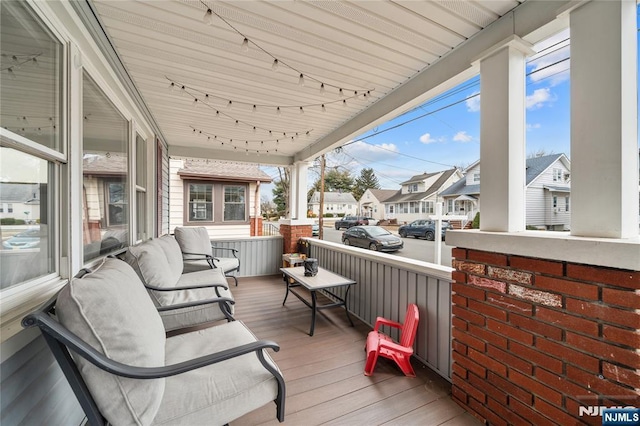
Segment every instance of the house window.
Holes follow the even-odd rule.
[[[570,198],[569,196],[565,196],[565,212],[569,212],[570,210],[570,206],[569,202],[570,202],[569,198]]]
[[[213,222],[213,184],[190,184],[188,188],[189,189],[188,200],[188,222]]]
[[[135,148],[136,160],[136,210],[136,240],[139,241],[146,239],[147,233],[147,173],[147,145],[145,139],[138,134],[136,136]]]
[[[422,204],[422,213],[433,214],[434,212],[434,206],[432,201],[423,201]]]
[[[552,206],[555,212],[556,210],[557,212],[558,202],[557,196],[553,196],[552,199]]]
[[[480,173],[474,173],[473,176],[473,182],[475,183],[479,183],[480,181]]]
[[[410,213],[420,213],[419,208],[420,210],[420,206],[419,202],[410,202]]]
[[[245,186],[225,186],[224,191],[224,221],[246,221],[245,207],[246,203],[245,198]]]
[[[388,208],[389,209],[388,213],[393,214],[394,212],[394,205],[389,205]]]
[[[97,258],[128,244],[130,228],[129,170],[129,123],[112,103],[93,79],[85,72],[83,76],[83,187],[82,207],[83,221],[84,261]]]
[[[7,203],[7,212],[9,213],[13,213],[13,204],[9,203],[8,205]]]
[[[447,202],[447,212],[454,212],[454,200],[452,199],[448,199]]]
[[[553,181],[556,182],[564,182],[562,169],[556,168],[554,168],[553,171]]]
[[[377,205],[374,205],[373,210],[374,213],[377,213]]]
[[[401,203],[401,205],[402,213],[406,213],[405,214],[409,212],[409,203],[405,202],[406,203]]]
[[[4,204],[0,204],[0,213],[3,213],[4,211]]]

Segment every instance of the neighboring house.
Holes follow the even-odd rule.
[[[399,190],[382,189],[367,189],[358,202],[358,208],[360,215],[369,217],[380,220],[385,219],[385,213],[384,202],[395,194],[399,192]]]
[[[2,182],[0,185],[0,219],[9,218],[24,220],[26,223],[37,222],[40,220],[40,184],[36,183],[20,183]],[[46,190],[46,186],[42,189]]]
[[[570,160],[563,154],[553,154],[544,156],[526,159],[526,226],[556,230],[570,229]],[[476,161],[465,170],[465,178],[450,187],[441,194],[445,200],[445,212],[451,214],[466,215],[470,221],[480,209],[480,162]]]
[[[170,160],[170,211],[169,218],[171,231],[177,226],[206,226],[211,238],[215,238],[262,235],[262,220],[260,208],[260,183],[271,183],[271,178],[259,168],[258,164],[250,164],[222,161],[178,158]]]
[[[323,213],[327,214],[328,213],[333,214],[334,217],[348,215],[353,215],[357,214],[358,206],[357,202],[351,193],[335,192],[324,192],[324,206]],[[308,210],[316,216],[320,216],[320,192],[315,191],[308,203]]]
[[[410,222],[417,219],[424,219],[435,213],[435,202],[442,202],[441,192],[460,180],[463,176],[459,170],[455,168],[439,172],[417,175],[402,183],[402,188],[384,202],[386,219],[397,219],[399,223],[406,222]]]

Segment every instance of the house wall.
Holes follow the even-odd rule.
[[[472,185],[480,183],[474,180],[474,175],[478,173],[480,173],[480,165],[478,162],[478,164],[467,170],[466,175],[465,174],[466,185]]]
[[[453,249],[453,332],[453,355],[452,394],[454,399],[477,417],[495,425],[518,424],[601,424],[601,416],[580,416],[580,407],[597,406],[638,406],[640,402],[639,354],[636,348],[640,347],[640,271],[627,270],[468,249],[459,247]]]
[[[552,193],[542,187],[546,186],[569,186],[571,182],[563,177],[571,171],[561,161],[557,161],[528,185],[526,191],[526,225],[541,226],[563,225],[568,229],[570,225],[571,212],[564,212],[565,201],[564,196],[570,196],[570,193],[556,192]],[[553,181],[553,169],[562,169],[562,181]],[[554,213],[553,208],[552,199],[554,195],[558,197],[558,202],[559,212]]]
[[[351,203],[346,203],[342,202],[340,203],[324,202],[324,213],[330,213],[336,215],[356,215],[358,211],[357,204]],[[319,215],[319,211],[320,207],[318,203],[309,203],[309,207],[313,214]]]
[[[366,214],[375,219],[381,220],[386,218],[385,213],[384,204],[379,201],[368,189],[363,194],[358,203],[358,213],[364,215],[364,203],[370,203],[370,210],[368,210]]]

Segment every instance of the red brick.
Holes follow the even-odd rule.
[[[456,260],[452,262],[452,267],[463,272],[471,273],[479,275],[486,275],[486,265],[479,263]]]
[[[634,350],[621,348],[608,343],[593,339],[570,332],[567,332],[566,337],[566,342],[574,347],[596,356],[601,359],[605,359],[635,368],[640,368],[640,353]]]
[[[515,356],[508,352],[492,346],[489,346],[487,353],[491,358],[507,365],[511,369],[509,370],[515,369],[529,375],[533,374],[533,367],[531,363],[524,359],[517,356]]]
[[[553,404],[560,406],[562,403],[562,394],[538,381],[534,379],[529,375],[524,375],[516,370],[509,370],[509,378],[512,382],[529,390],[534,394],[534,407],[536,396],[543,398]]]
[[[533,304],[526,302],[502,294],[488,293],[486,295],[486,301],[502,308],[511,312],[515,312],[527,315],[532,315],[533,311]]]
[[[463,248],[459,248],[457,247],[452,249],[452,257],[459,260],[460,259],[466,259],[467,254],[467,250]]]
[[[531,345],[533,344],[533,335],[530,333],[511,326],[501,322],[496,321],[492,319],[487,319],[487,328],[491,331],[504,336],[510,339],[516,340],[523,343]]]
[[[507,266],[507,255],[498,253],[483,251],[473,250],[469,249],[467,253],[467,259],[470,260],[497,266]]]
[[[452,279],[454,283],[458,283],[463,284],[467,282],[467,274],[456,270],[455,270],[453,271],[452,272]]]
[[[457,379],[458,382],[463,382],[466,380],[463,380],[458,376],[454,374],[452,376],[452,380],[454,380],[454,384],[452,386],[452,396],[454,400],[460,403],[464,406],[466,406],[468,398],[467,394],[460,388],[455,384]]]
[[[468,379],[471,385],[480,390],[486,395],[491,398],[494,398],[502,404],[507,404],[507,394],[493,385],[486,381],[485,377],[480,377],[470,372]]]
[[[640,309],[640,290],[630,291],[611,289],[613,288],[603,288],[602,293],[602,301],[607,304],[612,305],[616,305],[632,309]]]
[[[617,343],[634,348],[640,348],[640,330],[628,330],[619,328],[614,326],[604,325],[603,328],[603,338],[608,341]]]
[[[487,275],[500,280],[509,281],[530,285],[532,282],[533,277],[531,273],[521,271],[513,269],[502,268],[489,266],[487,268]]]
[[[453,363],[458,364],[466,370],[469,371],[473,371],[477,375],[484,378],[487,374],[487,369],[482,366],[476,362],[471,360],[466,356],[461,355],[457,352],[452,352]]]
[[[565,394],[573,397],[591,395],[595,396],[596,395],[584,386],[580,386],[568,380],[562,375],[550,372],[542,368],[536,368],[535,377],[538,380],[552,388],[557,390]]]
[[[509,318],[509,322],[513,325],[525,330],[557,340],[561,340],[563,334],[562,329],[539,321],[539,320],[515,314],[510,314]]]
[[[459,317],[454,316],[453,318],[452,316],[452,326],[461,330],[467,331],[468,327],[468,323],[464,320]]]
[[[510,256],[509,261],[509,266],[515,268],[543,274],[562,276],[564,272],[564,267],[562,262],[558,262],[517,256]]]
[[[484,419],[486,420],[486,424],[498,426],[507,426],[508,424],[506,420],[500,417],[494,412],[487,407],[486,403],[481,405],[476,401],[470,401],[471,408],[481,414]]]
[[[577,383],[587,386],[593,391],[597,392],[604,395],[620,397],[627,399],[626,397],[631,397],[633,401],[629,405],[640,405],[640,396],[636,390],[621,386],[597,374],[590,373],[578,368],[571,366],[567,366],[566,374],[567,378]]]
[[[485,326],[485,318],[481,315],[470,311],[465,308],[456,305],[452,305],[452,311],[453,315],[461,318],[467,321],[481,326]]]
[[[485,288],[496,291],[502,293],[506,293],[507,284],[503,282],[498,281],[474,275],[470,275],[466,278],[468,283],[476,286]]]
[[[531,425],[530,421],[526,420],[506,407],[506,403],[502,403],[491,398],[488,398],[487,405],[490,410],[500,416],[501,418],[506,419],[509,425]]]
[[[584,407],[587,405],[601,405],[596,401],[591,404],[587,404],[587,401],[579,402],[570,398],[565,398],[565,408],[568,413],[580,413],[580,407]],[[600,416],[581,416],[580,421],[585,423],[591,426],[602,426],[602,420]]]
[[[533,400],[532,394],[528,391],[516,385],[504,378],[499,376],[493,372],[489,371],[487,374],[487,378],[488,382],[492,384],[506,392],[511,398],[516,398],[525,404],[530,405],[532,404]]]
[[[457,340],[452,340],[452,350],[464,356],[468,355],[467,354],[467,349],[468,347],[464,344]]]
[[[600,363],[599,359],[596,358],[577,351],[564,344],[560,344],[543,338],[537,338],[536,341],[535,347],[544,352],[560,359],[566,363],[578,365],[593,372],[599,372]]]
[[[509,348],[510,352],[538,366],[540,366],[559,374],[563,373],[563,362],[553,357],[547,355],[529,346],[525,346],[515,342],[510,342]]]
[[[463,392],[469,396],[469,404],[471,399],[474,399],[484,404],[486,396],[479,390],[474,387],[467,381],[462,379],[455,375],[452,376],[455,385],[460,388]]]
[[[507,318],[507,314],[505,310],[495,307],[485,303],[472,300],[468,300],[468,309],[472,310],[485,316],[488,316],[505,322]]]
[[[452,291],[458,294],[468,297],[468,298],[483,301],[485,300],[485,290],[470,286],[471,285],[465,285],[454,283],[452,285]]]
[[[599,332],[599,325],[594,321],[567,314],[562,312],[544,307],[536,307],[535,317],[542,321],[545,321],[550,323],[557,324],[566,329],[569,329],[591,335],[597,336]]]
[[[534,398],[534,408],[548,417],[551,418],[559,424],[563,425],[567,425],[574,424],[578,423],[578,417],[575,415],[571,415],[567,413],[567,412],[557,407],[561,404],[552,405],[540,398]]]
[[[471,348],[469,350],[468,356],[479,364],[487,368],[488,370],[493,371],[502,376],[506,376],[507,372],[507,368],[504,364],[493,358],[485,355]]]
[[[479,327],[475,325],[471,324],[469,327],[469,333],[495,346],[507,349],[507,339],[504,337],[497,334],[491,332],[484,328]]]
[[[549,306],[562,307],[562,298],[560,295],[537,290],[512,284],[509,287],[509,294],[515,297],[531,301],[535,303]]]
[[[463,379],[467,380],[468,378],[468,372],[461,364],[457,363],[452,363],[452,370],[453,374],[457,374],[459,376]]]
[[[611,364],[607,362],[603,362],[602,368],[603,374],[606,377],[617,382],[622,383],[640,390],[640,373],[638,370],[634,370]]]
[[[594,318],[599,319],[605,322],[617,324],[640,330],[640,314],[634,311],[630,311],[608,306],[598,303],[594,303],[568,298],[566,300],[566,310],[590,318]]]
[[[566,294],[586,299],[597,301],[599,297],[599,291],[597,286],[580,282],[544,276],[537,276],[535,280],[535,287],[553,291],[559,293]]]
[[[522,416],[528,419],[536,426],[558,426],[558,423],[551,420],[540,413],[534,410],[532,406],[534,404],[525,405],[516,399],[510,398],[509,402],[509,406],[513,408],[513,411],[518,413]]]
[[[453,294],[451,298],[453,303],[459,306],[466,307],[467,307],[467,298],[458,294]]]
[[[454,339],[459,341],[470,347],[474,348],[482,352],[486,351],[486,344],[481,340],[475,337],[468,333],[455,328],[452,328],[452,335]]]
[[[633,271],[600,267],[568,263],[567,266],[567,276],[589,282],[594,282],[614,285],[615,286],[636,289],[640,289],[640,271]]]

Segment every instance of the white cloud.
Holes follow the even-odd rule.
[[[532,130],[541,128],[541,124],[540,123],[536,123],[532,124],[527,123],[526,128],[527,131],[531,131]]]
[[[476,112],[480,111],[480,92],[476,91],[469,96],[465,102],[467,107],[468,112]]]
[[[543,104],[553,101],[554,99],[549,88],[544,88],[540,89],[536,89],[532,94],[527,96],[525,102],[527,110],[532,110],[541,108],[545,105]]]
[[[457,142],[462,142],[464,143],[469,142],[473,140],[473,138],[464,131],[459,131],[454,135],[453,140]]]
[[[439,140],[433,138],[430,133],[426,133],[421,136],[420,136],[419,140],[424,144],[428,144],[438,142]]]
[[[570,63],[569,56],[570,49],[568,37],[569,37],[569,30],[565,30],[535,45],[534,50],[540,53],[529,58],[528,62],[529,74],[529,78],[532,82],[536,83],[542,80],[551,86],[557,85],[569,79],[569,67]]]
[[[343,149],[350,155],[356,158],[363,158],[369,161],[378,161],[395,157],[400,151],[396,145],[392,143],[385,143],[377,145],[369,144],[363,141],[358,140],[343,147]]]

